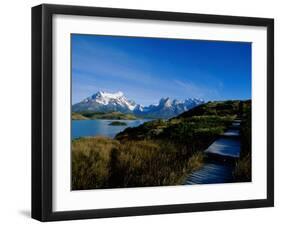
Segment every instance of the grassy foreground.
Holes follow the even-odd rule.
[[[174,185],[181,183],[182,176],[200,167],[203,161],[203,153],[196,153],[190,156],[180,154],[174,144],[161,141],[146,140],[122,143],[116,140],[103,137],[93,137],[91,138],[84,138],[73,141],[72,146],[72,190],[83,189],[106,188],[131,187],[147,186]]]
[[[225,131],[236,117],[242,117],[246,118],[250,111],[250,102],[232,101],[226,101],[224,102],[210,102],[195,108],[169,120],[156,120],[147,122],[135,128],[128,128],[116,135],[115,139],[103,137],[93,137],[76,139],[72,141],[72,189],[77,190],[103,188],[137,187],[146,186],[175,185],[182,184],[184,179],[188,174],[201,167],[204,162],[204,156],[203,151],[221,134]],[[249,139],[249,128],[243,124],[242,137],[243,155],[237,163],[234,173],[239,180],[245,180],[250,174],[251,170],[248,163],[252,158],[247,158],[250,148],[248,143]]]

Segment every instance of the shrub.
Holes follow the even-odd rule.
[[[251,180],[251,156],[249,152],[247,155],[238,160],[235,166],[234,172],[235,180],[235,181],[242,182],[250,182]]]
[[[251,155],[252,153],[251,148],[252,150],[251,139],[252,135],[251,130],[251,101],[246,101],[240,105],[241,111],[240,115],[243,119],[241,125],[241,148],[240,157],[237,161],[234,171],[234,176],[236,181],[251,181],[252,172],[251,171]]]

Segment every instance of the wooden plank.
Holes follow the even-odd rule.
[[[240,141],[239,139],[235,139],[224,137],[222,137],[218,139],[207,148],[205,152],[206,153],[216,154],[229,157],[238,158],[240,155],[240,150],[241,146]]]
[[[219,183],[223,183],[232,182],[233,180],[232,172],[233,168],[232,166],[220,164],[205,164],[201,169],[191,174],[184,183],[185,184],[190,184],[188,185],[195,184],[206,184]]]
[[[240,136],[240,130],[236,129],[230,129],[226,131],[223,135],[223,136],[238,137]]]

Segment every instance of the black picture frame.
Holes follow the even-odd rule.
[[[196,14],[169,12],[136,10],[126,9],[73,6],[43,4],[32,8],[32,218],[42,221],[71,220],[76,219],[116,217],[142,215],[176,213],[185,212],[220,210],[265,207],[269,207],[274,206],[274,19],[230,16]],[[56,14],[123,18],[146,19],[154,20],[192,22],[201,23],[224,24],[255,26],[267,27],[267,198],[255,200],[237,201],[215,202],[190,204],[177,204],[154,206],[150,206],[123,208],[97,209],[93,210],[79,210],[55,212],[52,209],[52,99],[52,17]]]

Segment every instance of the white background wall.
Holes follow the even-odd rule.
[[[31,167],[31,82],[31,22],[31,7],[44,2],[32,0],[1,1],[0,26],[0,101],[0,202],[0,225],[35,225],[39,223],[29,217],[30,213]],[[281,33],[280,28],[281,18],[279,1],[270,0],[258,1],[233,0],[229,1],[221,0],[172,0],[168,1],[160,0],[100,0],[96,1],[84,0],[73,0],[48,1],[44,3],[66,4],[111,7],[144,9],[151,10],[178,11],[184,12],[218,14],[275,18],[275,116],[275,163],[276,199],[274,208],[268,208],[241,210],[162,215],[91,220],[61,222],[51,223],[58,225],[125,225],[171,225],[175,224],[206,225],[263,225],[280,223],[281,205],[280,187],[281,183],[281,167],[279,162],[281,146],[281,107],[280,103],[281,89],[278,90],[278,84],[281,85],[280,70]]]

